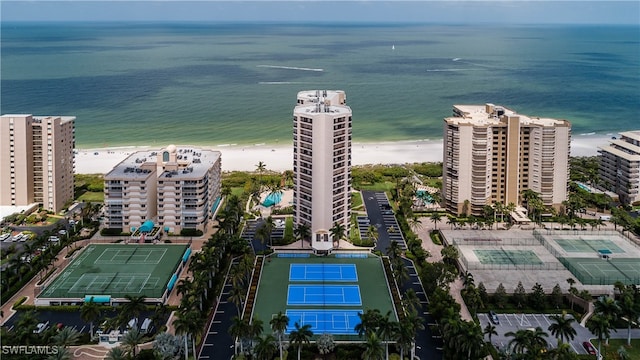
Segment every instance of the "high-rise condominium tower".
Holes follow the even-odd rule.
[[[219,202],[221,193],[221,153],[217,151],[171,145],[164,149],[139,151],[134,153],[113,168],[105,177],[105,210],[106,214],[105,227],[121,229],[132,232],[148,220],[153,221],[168,233],[177,233],[184,229],[205,230]]]
[[[316,252],[330,251],[339,239],[333,239],[331,228],[341,227],[344,231],[344,236],[348,236],[350,221],[351,159],[352,111],[346,104],[346,94],[342,91],[313,90],[298,93],[296,106],[293,113],[294,171],[294,220],[297,227],[304,223],[310,228],[312,246]]]
[[[442,197],[446,208],[453,213],[482,215],[484,206],[496,202],[506,205],[511,203],[519,205],[523,191],[529,189],[538,193],[544,205],[559,208],[562,202],[567,199],[567,185],[569,178],[569,160],[571,133],[569,121],[546,118],[530,117],[520,114],[501,106],[487,105],[455,105],[453,109],[454,117],[444,118],[444,152]]]
[[[65,204],[73,199],[74,193],[74,164],[75,130],[74,125],[75,117],[66,117],[54,116],[38,117],[30,115],[3,115],[0,119],[0,205],[7,206],[24,206],[32,204],[40,204],[43,208],[56,212],[63,210]]]
[[[620,133],[620,139],[612,140],[610,144],[599,149],[599,174],[601,185],[607,189],[616,193],[619,197],[621,202],[628,203],[632,203],[640,201],[640,130]]]

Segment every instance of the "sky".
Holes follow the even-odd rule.
[[[508,0],[496,1],[422,0],[405,1],[391,0],[358,0],[327,1],[311,0],[283,1],[264,0],[244,1],[235,0],[165,1],[139,0],[131,1],[69,0],[65,1],[49,0],[0,0],[0,18],[1,22],[14,21],[213,21],[246,22],[399,22],[482,24],[611,24],[640,25],[640,0],[622,1],[584,1]]]

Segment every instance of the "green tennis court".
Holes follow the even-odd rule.
[[[38,297],[43,298],[83,298],[87,295],[109,295],[113,297],[123,297],[124,295],[139,296],[143,295],[149,298],[161,298],[171,277],[175,272],[188,245],[132,244],[91,244],[84,249]]]
[[[516,250],[494,249],[484,250],[474,249],[473,251],[481,264],[503,265],[507,264],[520,265],[539,265],[543,263],[533,250]]]
[[[330,314],[331,319],[335,318],[335,314],[355,313],[362,312],[366,309],[378,309],[384,316],[389,310],[393,314],[392,319],[397,320],[394,310],[381,259],[372,256],[367,258],[337,258],[332,256],[316,257],[312,255],[306,258],[292,257],[272,257],[264,262],[259,283],[253,312],[253,316],[268,324],[272,317],[279,312],[292,314],[291,319],[308,319],[323,314]],[[336,340],[357,340],[357,335],[351,325],[329,326],[325,320],[308,321],[315,335],[319,335],[325,331],[333,334]],[[329,276],[335,268],[350,268],[355,266],[356,276],[343,277],[321,276],[322,281],[317,281],[316,276],[310,279],[301,280],[294,271],[292,278],[290,269],[302,267],[317,269],[327,269]],[[360,301],[336,303],[328,292],[332,289],[348,287],[358,288],[360,293]],[[297,286],[302,286],[316,290],[322,290],[322,296],[307,296],[300,301],[292,301],[290,288]],[[270,329],[266,325],[265,332],[270,333]],[[312,314],[303,316],[299,314]],[[294,326],[292,321],[289,326]],[[352,324],[350,319],[347,323]]]
[[[640,266],[638,266],[638,259],[628,258],[614,258],[607,260],[596,258],[558,258],[563,264],[582,284],[589,285],[613,285],[618,281],[627,284],[640,284]]]
[[[613,241],[605,239],[585,240],[587,239],[554,239],[567,253],[574,252],[597,252],[600,250],[608,250],[612,253],[625,253],[625,251],[616,245]]]

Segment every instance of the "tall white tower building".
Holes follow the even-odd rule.
[[[346,104],[346,94],[342,91],[312,90],[298,93],[293,122],[294,164],[294,219],[296,226],[303,224],[309,225],[311,232],[311,241],[314,251],[329,252],[340,239],[332,239],[331,230],[336,224],[344,226],[345,236],[348,236],[350,224],[351,160],[352,111]]]

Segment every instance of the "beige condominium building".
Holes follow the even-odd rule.
[[[146,221],[152,221],[165,231],[171,233],[178,233],[183,229],[196,229],[204,231],[220,199],[221,181],[221,153],[216,151],[170,145],[166,149],[142,151],[134,153],[113,168],[105,177],[105,228],[120,228],[124,231],[131,231],[137,229]]]
[[[620,137],[610,142],[610,145],[599,148],[599,174],[601,185],[607,189],[618,194],[621,202],[629,204],[640,201],[640,130],[626,132],[620,133]]]
[[[569,163],[571,127],[568,121],[522,115],[504,107],[491,104],[484,105],[455,105],[453,109],[454,117],[444,118],[444,131],[443,178],[442,197],[447,210],[459,214],[483,215],[483,207],[498,202],[506,205],[510,203],[518,205],[523,190],[530,189],[540,194],[541,199],[546,206],[560,207],[562,202],[567,199],[567,188],[569,177]]]
[[[73,200],[74,192],[74,177],[75,117],[63,116],[36,116],[24,115],[3,115],[0,120],[0,205],[21,207],[33,204],[38,204],[44,208],[56,212],[63,210],[65,204]]]
[[[336,223],[344,226],[345,236],[348,236],[350,224],[351,155],[352,111],[346,104],[346,96],[343,91],[311,90],[298,93],[296,106],[293,113],[294,171],[294,220],[296,225],[305,224],[310,227],[313,247],[315,251],[323,252],[330,251],[334,246],[333,242],[340,240],[331,238],[331,229]]]

